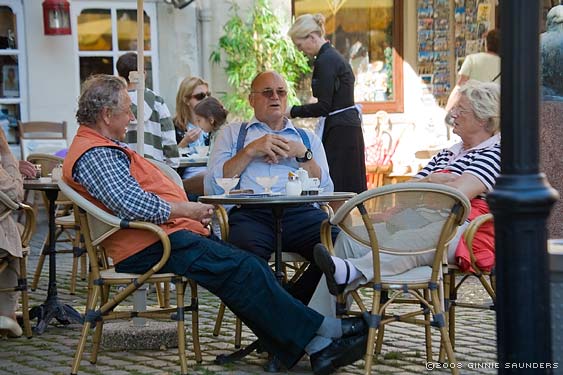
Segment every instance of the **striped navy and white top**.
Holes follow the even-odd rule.
[[[413,177],[418,178],[423,178],[434,172],[442,171],[446,170],[457,175],[461,175],[465,172],[471,174],[478,178],[485,186],[488,192],[492,191],[496,179],[500,173],[500,162],[501,158],[500,151],[500,134],[497,134],[478,145],[468,150],[463,150],[462,143],[458,143],[448,149],[444,149],[434,156],[426,166]]]

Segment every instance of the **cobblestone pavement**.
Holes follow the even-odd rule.
[[[0,374],[68,374],[81,329],[79,324],[63,326],[52,323],[41,336],[36,335],[31,339],[22,338],[0,340]],[[265,374],[261,366],[266,362],[264,354],[253,354],[238,362],[223,366],[214,365],[213,361],[216,355],[234,351],[234,330],[235,318],[227,311],[220,336],[215,338],[212,333],[219,302],[215,296],[199,287],[200,323],[199,321],[203,360],[201,364],[195,363],[189,332],[189,317],[186,317],[188,345],[187,349],[189,373],[205,375],[220,374]],[[456,335],[456,354],[463,374],[487,374],[496,373],[495,369],[487,369],[496,359],[495,312],[458,308]],[[377,356],[372,370],[373,374],[421,374],[430,372],[426,367],[424,328],[400,323],[387,326],[381,355]],[[131,374],[178,374],[180,369],[176,349],[118,351],[101,349],[96,366],[89,363],[88,358],[90,344],[89,340],[79,373],[112,375]],[[60,300],[84,312],[86,289],[85,281],[78,280],[76,296],[68,293],[72,260],[72,254],[59,254],[57,258],[58,289]],[[35,269],[46,230],[44,211],[39,211],[39,225],[32,243],[32,253],[29,260],[28,277],[30,283]],[[47,291],[47,261],[38,288],[30,294],[32,306],[40,304],[45,298]],[[470,282],[461,292],[460,299],[485,299],[486,293],[474,282]],[[363,374],[364,361],[360,360],[354,364],[340,369],[338,374]],[[298,374],[311,373],[309,362],[306,357],[292,369],[283,373]],[[433,328],[434,359],[439,346],[439,332]],[[243,334],[243,345],[251,342],[255,337],[246,328]],[[445,374],[450,372],[433,368],[432,373]],[[149,304],[155,304],[154,293],[149,295]]]

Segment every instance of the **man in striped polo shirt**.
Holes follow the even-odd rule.
[[[145,88],[144,93],[144,157],[157,160],[165,163],[171,167],[175,168],[179,167],[180,157],[175,137],[175,130],[169,110],[163,99],[152,90]],[[129,80],[129,72],[137,70],[137,54],[132,51],[121,56],[118,60],[116,66],[119,75],[127,81],[128,85],[128,93],[132,102],[131,110],[137,119],[137,92],[134,85]],[[125,142],[133,149],[137,149],[137,120],[130,123],[126,136]]]

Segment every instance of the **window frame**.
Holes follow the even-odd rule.
[[[80,57],[111,57],[113,60],[113,72],[117,76],[116,63],[118,58],[123,54],[132,50],[119,50],[117,31],[117,10],[137,10],[136,2],[115,1],[81,1],[73,1],[71,8],[71,24],[73,40],[73,46],[75,53],[75,76],[80,87]],[[81,12],[86,9],[103,9],[110,10],[111,21],[112,25],[112,50],[104,51],[80,51],[78,43],[78,24],[77,19]],[[159,93],[159,69],[158,48],[157,25],[157,17],[156,4],[151,2],[144,2],[144,11],[150,18],[150,42],[151,50],[144,50],[144,57],[150,57],[152,66],[152,76],[153,90]],[[131,52],[137,52],[136,50]]]
[[[18,62],[19,98],[8,98],[0,97],[0,104],[6,104],[11,105],[15,104],[20,106],[19,110],[20,114],[19,120],[24,122],[28,120],[29,113],[28,110],[28,93],[27,72],[26,39],[24,23],[24,16],[22,4],[19,0],[0,0],[0,5],[9,7],[16,17],[17,49],[0,49],[0,55],[5,56],[17,56]]]
[[[393,0],[393,63],[394,99],[380,102],[357,102],[362,105],[362,113],[369,114],[375,113],[381,110],[391,113],[404,113],[404,95],[403,62],[403,42],[404,10],[404,0]],[[292,0],[292,4],[291,13],[293,18],[295,18],[295,0]]]

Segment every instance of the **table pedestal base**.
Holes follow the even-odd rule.
[[[214,363],[220,365],[224,365],[241,359],[252,353],[255,349],[258,353],[262,351],[259,340],[256,340],[244,348],[237,351],[228,355],[222,354],[217,356]],[[282,366],[278,358],[272,355],[269,355],[268,361],[263,367],[265,372],[273,373],[280,372]]]
[[[56,297],[52,298],[48,298],[46,302],[41,305],[34,307],[30,310],[30,320],[38,318],[37,324],[33,329],[36,334],[42,334],[52,319],[56,319],[60,323],[66,325],[72,323],[78,323],[83,324],[83,318],[75,309],[68,305],[60,303]]]

